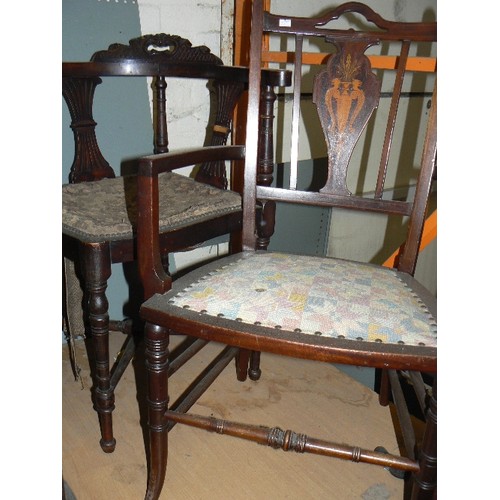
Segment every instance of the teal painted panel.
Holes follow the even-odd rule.
[[[146,78],[111,78],[107,77],[96,89],[94,105],[94,118],[97,123],[96,133],[102,153],[118,175],[121,171],[122,162],[142,154],[149,154],[152,150],[152,130],[147,83]],[[92,0],[62,0],[62,61],[88,61],[94,52],[105,49],[114,42],[128,44],[129,39],[141,36],[138,7],[137,2],[111,2]],[[68,177],[74,154],[73,134],[70,128],[70,116],[63,99],[62,106],[62,127],[63,131],[62,154],[63,163],[62,182],[68,182]]]
[[[277,203],[275,232],[269,246],[269,250],[278,251],[286,250],[295,253],[300,253],[310,255],[326,255],[328,244],[328,239],[331,213],[331,209],[319,207],[282,203]],[[317,189],[323,185],[326,173],[326,158],[299,161],[297,189]],[[289,163],[276,165],[273,185],[283,186],[283,179],[288,179],[290,167]]]
[[[143,77],[122,79],[108,77],[96,88],[94,104],[94,118],[97,123],[96,134],[102,153],[118,175],[125,168],[129,168],[131,159],[152,152],[153,140],[147,80]],[[88,61],[95,51],[106,49],[111,43],[122,43],[127,44],[130,39],[141,36],[138,2],[83,0],[62,0],[62,61]],[[129,289],[136,289],[134,271],[127,268],[126,276],[122,264],[113,264],[107,292],[110,317],[114,319],[121,319],[129,306]],[[70,169],[74,155],[74,143],[73,134],[70,128],[70,117],[66,104],[62,98],[62,182],[67,184]],[[127,280],[133,280],[130,288]]]
[[[112,43],[127,43],[129,39],[141,35],[138,2],[133,2],[97,0],[62,0],[62,60],[88,60],[95,51],[106,48]]]

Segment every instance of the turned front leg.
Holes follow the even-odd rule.
[[[146,500],[158,500],[165,478],[168,452],[168,434],[167,423],[164,416],[168,405],[168,352],[169,337],[167,329],[146,322],[145,329],[145,349],[146,367],[148,379],[148,399],[149,457],[149,473]]]
[[[419,453],[419,460],[420,468],[419,472],[415,474],[411,500],[431,500],[437,497],[437,401],[437,376],[436,376],[426,415],[426,425],[421,449]]]
[[[101,430],[101,436],[100,445],[104,452],[109,453],[114,452],[116,441],[113,436],[112,419],[112,412],[114,408],[114,392],[110,382],[109,345],[109,326],[108,301],[105,293],[107,286],[107,281],[111,274],[111,268],[109,246],[106,242],[102,244],[88,244],[82,245],[82,267],[84,274],[85,287],[87,295],[87,308],[95,359],[95,376],[94,407],[98,414]]]

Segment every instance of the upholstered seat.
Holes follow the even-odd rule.
[[[309,335],[374,342],[437,347],[437,333],[434,298],[409,275],[388,268],[338,259],[267,252],[241,253],[236,259],[232,257],[218,262],[212,272],[187,288],[179,291],[170,301],[171,305],[205,315],[236,321],[249,325],[282,330],[284,335],[300,336]]]
[[[124,176],[98,181],[64,185],[62,191],[62,233],[88,243],[106,241],[114,241],[134,238],[137,218],[137,176]],[[160,231],[164,232],[207,220],[241,210],[241,197],[236,192],[215,188],[179,174],[165,173],[159,177],[160,199]]]

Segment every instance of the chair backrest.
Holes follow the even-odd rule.
[[[436,94],[434,73],[427,78],[426,87],[433,89],[430,108],[426,110],[424,98],[420,100],[416,124],[410,125],[410,106],[401,106],[402,99],[409,101],[413,95],[427,96],[420,89],[415,93],[412,75],[428,65],[423,64],[422,49],[428,57],[433,53],[437,30],[435,22],[408,23],[387,21],[366,5],[356,2],[346,3],[315,19],[272,14],[263,10],[262,0],[253,0],[250,52],[250,76],[247,127],[243,244],[246,250],[258,247],[259,228],[273,225],[273,204],[280,201],[391,214],[408,218],[406,243],[398,261],[398,270],[414,273],[436,159]],[[275,185],[258,183],[257,176],[262,158],[257,136],[260,101],[260,68],[271,59],[263,40],[266,35],[286,49],[287,69],[293,69],[293,87],[290,93],[284,95],[284,101],[290,101],[292,111],[290,136],[279,142],[289,147],[289,155],[281,157],[290,163],[288,179]],[[303,136],[316,139],[324,137],[327,170],[319,189],[308,190],[297,185],[301,141]],[[306,51],[317,49],[319,45],[321,51],[331,52],[311,80],[314,69],[306,63],[319,58],[303,57]],[[402,184],[410,196],[402,201],[399,194],[388,199],[386,185],[390,177],[391,188],[398,187],[395,178],[403,178]],[[317,119],[301,118],[301,105],[311,95],[317,114]],[[418,130],[424,130],[424,139],[418,159],[414,161],[413,151],[422,141],[410,143],[408,137]],[[373,129],[382,127],[380,147],[375,144]],[[359,145],[370,150],[370,154],[352,155]],[[388,102],[387,110],[376,111],[382,99]],[[355,29],[345,27],[346,18],[354,21]],[[348,186],[353,183],[348,174],[356,174],[354,190]],[[403,177],[400,170],[409,166],[410,173]],[[378,149],[380,157],[375,161],[372,153]],[[404,118],[399,116],[402,107],[406,111]],[[374,180],[371,188],[366,185],[368,180]],[[288,131],[280,129],[276,137]],[[398,136],[403,137],[396,148]],[[427,128],[421,124],[427,118]],[[263,221],[258,217],[270,217]]]
[[[115,172],[101,152],[97,141],[92,108],[95,90],[104,77],[151,77],[153,90],[153,127],[152,150],[155,154],[169,151],[167,104],[167,78],[199,79],[210,81],[212,98],[210,114],[211,124],[207,124],[208,137],[204,145],[222,145],[226,143],[230,130],[234,107],[241,94],[247,88],[248,72],[246,68],[227,67],[205,46],[192,47],[190,41],[179,36],[161,33],[132,39],[128,45],[112,44],[107,50],[96,52],[89,62],[63,62],[63,94],[70,112],[75,142],[75,155],[69,178],[70,182],[92,181],[115,176]],[[201,164],[196,174],[196,180],[222,188],[228,187],[224,161]]]

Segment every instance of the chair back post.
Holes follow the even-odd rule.
[[[260,95],[261,83],[261,56],[263,25],[263,11],[262,0],[254,0],[252,7],[252,18],[250,40],[249,83],[247,113],[246,138],[246,157],[243,190],[244,194],[242,246],[243,250],[255,250],[256,225],[255,215],[256,195],[255,188],[257,176],[258,148],[259,136],[258,132],[259,124]]]
[[[427,212],[428,200],[432,185],[436,162],[437,154],[437,83],[434,89],[424,143],[422,155],[421,168],[411,215],[406,242],[398,259],[397,269],[412,275],[414,275],[419,252],[423,229]]]
[[[166,109],[167,99],[166,95],[167,83],[164,75],[158,75],[153,80],[153,94],[154,98],[153,111],[154,135],[154,153],[157,154],[168,152],[168,136],[167,113]]]

